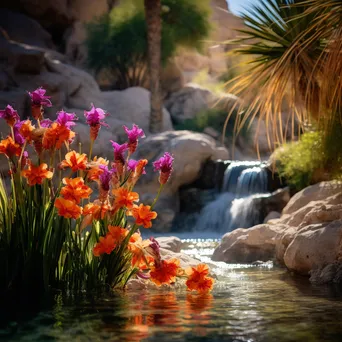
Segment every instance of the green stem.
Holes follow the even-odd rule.
[[[150,208],[151,211],[159,198],[164,185],[165,184],[160,184],[160,185],[157,195],[154,200],[151,206],[151,210]]]

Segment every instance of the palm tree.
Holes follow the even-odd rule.
[[[238,32],[243,36],[232,44],[240,44],[234,51],[237,55],[248,55],[253,57],[248,70],[231,81],[228,91],[246,99],[250,104],[238,125],[238,130],[244,124],[248,117],[254,117],[259,116],[259,120],[265,120],[266,126],[271,127],[272,137],[275,142],[283,141],[281,126],[282,110],[285,106],[292,112],[292,124],[296,116],[302,124],[313,120],[325,134],[327,143],[331,137],[342,136],[342,125],[341,121],[342,107],[342,4],[340,0],[262,0],[261,4],[252,6],[242,15],[247,28]],[[342,152],[330,148],[331,156],[326,158],[336,158],[336,154]]]
[[[162,24],[161,17],[161,0],[144,0],[145,15],[147,27],[148,53],[148,60],[150,80],[151,104],[151,108],[149,128],[152,133],[156,133],[162,131],[163,123],[163,115],[162,98],[160,84],[161,62],[161,28]]]

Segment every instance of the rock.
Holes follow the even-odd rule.
[[[156,238],[161,248],[171,251],[171,252],[180,253],[182,245],[182,241],[177,237],[173,236],[168,236],[170,237],[160,237]]]
[[[201,263],[200,260],[193,258],[183,253],[179,253],[173,252],[169,250],[161,248],[160,251],[160,252],[162,259],[166,259],[167,260],[175,258],[180,260],[180,266],[185,269],[191,267],[196,266]]]
[[[26,91],[18,89],[19,90],[8,91],[4,91],[0,92],[0,109],[4,108],[9,104],[18,111],[18,113],[21,117],[23,119],[27,118],[30,114],[29,105],[29,97]],[[0,132],[3,132],[2,128]]]
[[[248,229],[240,228],[224,235],[219,245],[215,250],[211,260],[218,261],[223,261],[229,263],[250,263],[258,260],[265,261],[275,259],[275,254],[276,244],[279,237],[287,227],[283,225],[277,225],[275,226],[267,224],[261,224]]]
[[[322,182],[308,187],[299,192],[293,196],[283,211],[283,214],[291,214],[298,210],[298,209],[302,208],[307,204],[312,201],[316,201],[323,200],[335,194],[342,193],[342,182],[332,181],[328,182]]]
[[[272,211],[265,217],[264,222],[264,223],[268,223],[271,220],[277,219],[281,217],[281,214],[279,212],[275,211]]]
[[[171,60],[162,71],[161,74],[161,86],[164,97],[165,98],[169,96],[173,93],[178,91],[184,87],[185,83],[184,77],[182,72],[175,61]]]
[[[339,260],[341,256],[342,221],[338,220],[330,223],[320,223],[308,225],[300,230],[289,245],[284,255],[284,261],[286,266],[291,270],[293,270],[301,274],[308,275],[310,270],[320,268],[328,264]]]
[[[206,127],[203,131],[203,133],[207,134],[208,135],[217,140],[222,136],[222,131],[221,133],[214,129],[215,128],[210,127]]]
[[[36,21],[29,17],[21,13],[15,12],[1,7],[0,12],[0,16],[1,28],[5,31],[7,36],[10,40],[29,45],[37,47],[53,49],[55,48],[51,35]]]
[[[44,60],[44,54],[43,52],[28,45],[18,43],[1,38],[0,39],[0,60],[4,61],[7,65],[12,66],[14,71],[21,73],[35,74],[39,74],[43,66]]]
[[[147,134],[149,130],[150,104],[150,92],[143,88],[137,87],[133,87],[120,91],[112,91],[102,92],[101,94],[103,101],[103,106],[111,115],[108,119],[108,123],[110,124],[111,118],[131,123],[137,123]],[[169,113],[164,108],[163,113],[163,130],[171,130],[173,129]]]

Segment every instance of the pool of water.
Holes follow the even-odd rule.
[[[258,265],[237,265],[218,263],[211,263],[218,278],[213,293],[204,295],[190,294],[183,290],[151,290],[119,292],[104,298],[75,300],[65,299],[57,294],[52,304],[37,312],[25,313],[21,307],[16,308],[17,316],[7,320],[4,314],[0,326],[0,340],[5,341],[161,341],[224,341],[299,342],[342,341],[342,296],[339,289],[330,287],[314,287],[304,278],[294,277],[285,270],[275,267],[270,263]],[[184,240],[184,252],[207,261],[216,243],[215,239]]]

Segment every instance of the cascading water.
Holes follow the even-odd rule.
[[[228,232],[238,228],[247,228],[257,224],[261,223],[262,219],[259,208],[255,204],[259,198],[268,196],[268,174],[265,166],[262,162],[239,161],[231,163],[225,172],[222,192],[216,199],[205,206],[202,210],[197,221],[196,230],[201,231]]]

